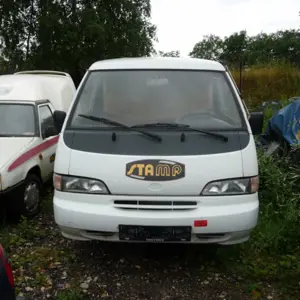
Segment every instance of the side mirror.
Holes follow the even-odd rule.
[[[57,135],[58,133],[58,132],[55,126],[47,126],[44,131],[43,136],[43,138],[46,138]]]
[[[55,112],[54,110],[53,117],[56,128],[58,131],[59,132],[61,131],[64,121],[66,117],[66,113],[64,111],[56,110]]]
[[[262,112],[252,112],[254,113],[250,113],[250,117],[249,121],[251,128],[253,136],[254,135],[258,135],[262,133],[264,120],[264,113]]]

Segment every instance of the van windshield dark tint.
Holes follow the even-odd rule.
[[[0,102],[0,137],[12,136],[19,137],[28,137],[36,135],[35,116],[34,111],[34,106],[29,104],[9,104]]]
[[[207,71],[161,70],[116,70],[112,71],[94,71],[89,74],[77,98],[74,111],[69,124],[71,128],[109,127],[110,126],[78,116],[85,115],[108,118],[130,126],[141,124],[174,122],[189,125],[195,128],[221,130],[240,129],[242,125],[241,116],[237,107],[238,103],[227,79],[225,72]]]

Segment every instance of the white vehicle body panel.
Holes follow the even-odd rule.
[[[168,181],[161,183],[159,189],[151,189],[152,184],[147,181],[138,181],[132,178],[124,177],[125,173],[124,167],[128,162],[136,160],[136,156],[117,155],[97,154],[90,153],[88,156],[83,152],[73,150],[70,154],[70,163],[69,174],[76,176],[82,176],[82,171],[83,167],[87,170],[84,177],[103,179],[110,191],[114,195],[175,195],[196,196],[200,194],[206,184],[211,181],[218,180],[221,178],[230,178],[243,177],[243,170],[241,162],[241,156],[240,151],[214,155],[214,161],[213,165],[206,155],[198,156],[174,157],[152,156],[151,159],[168,160],[185,163],[186,172],[185,177],[179,181]],[[137,158],[140,160],[149,159],[149,156]],[[230,163],[230,169],[225,168]],[[180,189],[177,187],[180,183]]]
[[[1,168],[9,161],[16,156],[22,151],[27,148],[29,143],[30,144],[33,140],[35,138],[31,137],[17,138],[3,137],[2,139],[1,137],[0,151],[1,155],[0,156],[0,168]]]
[[[13,187],[17,185],[21,182],[23,182],[27,175],[28,171],[35,167],[40,167],[42,179],[45,180],[50,175],[46,173],[43,167],[43,165],[38,156],[33,157],[14,169],[9,170],[9,168],[16,160],[27,152],[34,148],[42,143],[40,138],[32,138],[30,143],[29,143],[22,149],[14,148],[15,150],[14,156],[13,156],[8,160],[5,161],[5,163],[0,170],[2,186],[2,192],[9,188]],[[41,155],[43,155],[44,151],[40,151]],[[5,152],[7,151],[2,151]]]
[[[51,75],[14,74],[16,75],[4,75],[0,76],[0,101],[28,101],[49,100],[56,110],[60,110],[67,111],[72,101],[76,91],[75,85],[71,78],[66,76]]]
[[[228,244],[242,242],[249,238],[249,234],[257,222],[259,206],[257,200],[257,195],[238,196],[233,199],[228,198],[222,199],[219,197],[211,197],[204,199],[201,197],[193,197],[193,200],[197,201],[197,208],[189,211],[150,211],[120,209],[114,206],[114,200],[125,200],[172,201],[174,197],[165,197],[162,199],[157,197],[123,196],[105,196],[85,195],[83,202],[81,194],[63,193],[55,191],[54,200],[54,206],[55,220],[59,225],[64,236],[71,239],[82,240],[97,240],[118,241],[118,228],[119,224],[126,225],[155,226],[192,226],[192,238],[191,242],[200,243],[213,243]],[[194,227],[194,220],[208,220],[208,227]],[[186,197],[175,197],[179,201],[184,201],[191,200]],[[204,234],[211,234],[211,238],[206,238]],[[103,234],[104,233],[112,233],[111,235]],[[202,235],[198,239],[197,234]]]
[[[139,58],[126,58],[110,59],[96,62],[90,66],[89,71],[98,70],[114,70],[121,69],[119,70],[134,69],[136,70],[141,69],[159,69],[166,70],[164,69],[201,70],[226,71],[225,70],[224,66],[217,62],[203,59],[181,58],[180,59],[176,58],[154,57],[143,57]]]

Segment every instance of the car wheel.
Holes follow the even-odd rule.
[[[40,208],[41,196],[41,181],[39,177],[34,174],[28,174],[24,182],[23,187],[21,190],[21,193],[19,198],[20,202],[19,209],[20,207],[20,214],[26,217],[32,217],[39,213]]]

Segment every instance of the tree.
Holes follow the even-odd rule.
[[[205,35],[203,39],[194,46],[193,50],[189,54],[191,57],[207,59],[214,60],[219,60],[220,57],[223,52],[223,42],[221,38],[215,35]]]
[[[30,3],[27,1],[22,1],[4,0],[0,0],[0,9],[1,13],[0,18],[0,47],[1,55],[9,61],[9,68],[14,69],[24,61],[25,55],[25,43],[27,39],[24,14],[25,16],[27,9]]]
[[[274,57],[277,61],[283,57],[287,61],[293,64],[295,64],[300,65],[300,31],[298,30],[286,30],[282,31],[278,31],[275,35],[274,40]]]
[[[261,64],[268,63],[274,60],[274,56],[275,36],[277,34],[269,34],[261,33],[257,35],[252,37],[249,37],[248,46],[248,51],[247,64],[250,65]]]
[[[7,61],[2,57],[0,55],[0,74],[4,74],[8,72],[8,61]]]
[[[178,50],[171,50],[173,51],[166,52],[160,51],[158,52],[159,56],[166,57],[180,57],[180,51]]]
[[[223,42],[223,50],[221,56],[220,54],[220,59],[226,63],[227,64],[232,66],[237,67],[242,63],[244,64],[247,59],[247,55],[248,39],[246,31],[240,31],[242,32],[232,34],[231,36],[225,38]]]
[[[58,0],[54,1],[42,0],[25,0],[21,1],[7,0],[0,0],[0,35],[1,39],[0,50],[5,58],[9,59],[12,69],[32,68],[41,69],[57,69],[69,72],[78,84],[82,76],[91,63],[98,60],[120,57],[147,56],[154,52],[153,41],[156,36],[156,27],[150,23],[151,11],[150,0],[75,0]]]
[[[284,30],[269,34],[261,33],[255,36],[248,36],[246,31],[237,32],[223,39],[213,35],[204,37],[204,39],[196,44],[190,54],[193,57],[197,57],[221,60],[231,67],[236,68],[244,65],[251,66],[257,64],[267,64],[279,61],[284,61],[295,65],[300,66],[300,30]]]

